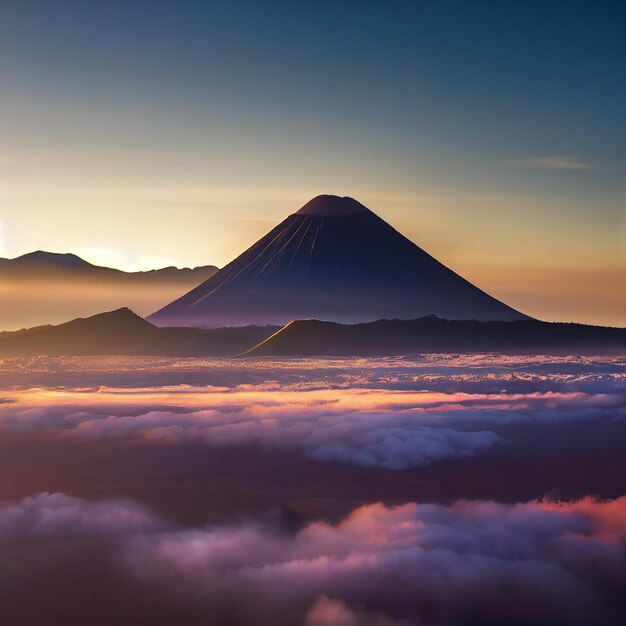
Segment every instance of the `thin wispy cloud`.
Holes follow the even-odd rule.
[[[524,161],[524,164],[530,167],[552,170],[573,171],[598,169],[598,165],[593,162],[579,158],[573,157],[558,156],[556,157],[547,157],[531,159]]]

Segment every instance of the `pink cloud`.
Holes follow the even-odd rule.
[[[179,612],[187,608],[201,615],[214,615],[212,623],[271,624],[402,626],[421,623],[433,626],[455,623],[503,624],[620,624],[623,617],[622,590],[626,565],[624,508],[626,496],[606,503],[589,498],[573,503],[533,502],[513,505],[465,501],[449,506],[408,503],[391,509],[378,503],[358,508],[338,525],[312,521],[294,534],[282,534],[274,528],[252,522],[199,528],[176,528],[132,503],[116,501],[90,502],[57,494],[46,494],[0,506],[0,560],[9,595],[2,600],[10,605],[13,592],[26,588],[35,594],[40,587],[68,578],[82,561],[64,556],[69,553],[82,554],[86,546],[103,546],[92,561],[92,581],[112,594],[117,585],[131,586],[138,598],[147,593],[155,606]],[[36,564],[16,575],[23,562],[5,558],[23,549]],[[44,559],[50,581],[42,580],[37,559]],[[89,610],[86,605],[77,605],[76,610]],[[89,623],[88,615],[81,615],[83,623]]]
[[[472,455],[498,444],[502,438],[493,431],[506,423],[540,424],[579,419],[592,419],[608,414],[624,416],[623,399],[620,394],[549,391],[522,393],[447,393],[423,390],[365,389],[360,388],[296,391],[287,389],[267,391],[249,387],[226,389],[213,387],[115,388],[16,391],[7,394],[11,402],[0,405],[0,429],[52,431],[68,436],[101,437],[133,436],[151,440],[182,441],[199,439],[211,446],[256,442],[268,447],[298,449],[311,458],[395,469],[424,465],[439,459]]]
[[[257,443],[270,448],[294,449],[314,459],[397,469],[425,465],[440,459],[475,455],[505,442],[500,429],[509,424],[526,424],[536,428],[551,423],[626,417],[623,364],[619,358],[567,357],[522,357],[478,355],[442,355],[412,359],[350,359],[266,361],[217,360],[189,359],[135,359],[132,364],[106,359],[33,360],[29,365],[54,381],[58,367],[73,384],[6,391],[0,406],[0,430],[43,431],[71,437],[129,437],[172,442],[200,440],[211,446]],[[97,374],[101,379],[124,377],[125,386],[87,385],[79,383]],[[202,378],[202,385],[190,385],[182,381]]]

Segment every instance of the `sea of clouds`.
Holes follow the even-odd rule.
[[[378,503],[358,508],[337,525],[312,521],[290,534],[266,522],[189,528],[177,526],[134,503],[121,500],[88,501],[57,493],[45,493],[19,501],[0,503],[0,599],[6,615],[20,616],[15,604],[44,580],[54,580],[68,597],[74,590],[65,583],[88,570],[91,600],[96,603],[100,589],[113,604],[123,594],[152,598],[145,614],[134,623],[155,623],[156,616],[187,615],[187,623],[325,626],[375,626],[473,624],[619,624],[624,617],[621,595],[626,581],[626,497],[608,501],[586,498],[576,502],[533,502],[511,505],[480,501],[461,501],[451,506],[409,503],[390,509]],[[78,623],[100,623],[91,603],[66,601],[59,604]],[[127,619],[132,607],[119,602],[115,607],[119,619]]]
[[[503,427],[514,424],[538,427],[553,423],[599,420],[623,421],[626,416],[624,386],[626,378],[622,360],[617,358],[441,356],[416,359],[303,361],[181,360],[142,360],[126,365],[124,386],[109,384],[89,385],[95,378],[112,384],[121,376],[108,360],[47,360],[48,386],[30,387],[28,376],[37,378],[41,361],[32,361],[33,370],[22,375],[21,385],[13,385],[0,396],[0,430],[44,432],[66,437],[129,437],[170,442],[200,440],[211,446],[257,444],[268,448],[293,450],[320,461],[335,461],[364,466],[376,466],[393,470],[426,465],[441,459],[471,456],[507,443]],[[82,362],[85,372],[74,369]],[[203,378],[189,385],[188,379]],[[328,386],[328,376],[336,382]]]
[[[622,595],[626,582],[626,496],[604,502],[589,496],[576,502],[546,501],[507,504],[484,501],[460,501],[450,505],[409,502],[393,508],[376,503],[359,507],[337,524],[311,520],[287,527],[270,517],[206,526],[184,526],[129,500],[78,499],[61,493],[45,493],[0,504],[0,622],[10,624],[168,625],[379,626],[616,625],[624,622]],[[433,355],[410,359],[247,360],[103,358],[9,359],[0,362],[0,434],[10,443],[14,433],[28,434],[74,441],[86,439],[178,443],[196,441],[210,447],[249,445],[301,454],[319,461],[386,468],[392,472],[449,459],[500,451],[526,436],[525,454],[536,454],[547,432],[562,445],[603,445],[607,437],[624,437],[626,369],[621,358],[470,355]],[[581,424],[592,441],[562,442]]]

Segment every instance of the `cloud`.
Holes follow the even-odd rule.
[[[426,465],[441,459],[471,456],[508,442],[507,426],[520,425],[537,430],[551,424],[604,419],[623,420],[625,416],[623,364],[617,359],[533,357],[503,357],[495,361],[484,355],[464,357],[440,355],[438,360],[375,360],[365,369],[359,360],[330,361],[325,366],[341,384],[325,389],[326,371],[312,371],[309,362],[287,362],[278,374],[271,362],[259,361],[256,366],[242,368],[240,362],[224,360],[202,366],[195,360],[167,360],[169,372],[175,371],[179,384],[154,386],[152,372],[161,370],[160,361],[143,360],[127,375],[126,386],[75,386],[81,380],[68,373],[72,386],[9,391],[3,394],[7,404],[0,404],[0,430],[52,432],[64,436],[91,438],[123,437],[175,443],[199,439],[209,446],[257,444],[267,448],[295,450],[313,459],[397,469]],[[187,367],[198,367],[205,380],[201,387],[179,383],[187,379]],[[91,361],[81,360],[76,365],[88,367]]]
[[[157,526],[156,520],[143,508],[133,502],[121,500],[107,500],[91,503],[59,493],[43,493],[33,497],[28,497],[17,503],[0,503],[0,537],[5,541],[15,541],[19,539],[40,540],[58,540],[65,537],[76,538],[81,536],[100,537],[117,535],[121,532],[135,532],[151,530]]]
[[[235,389],[250,385],[259,390],[281,389],[298,391],[322,389],[376,388],[391,390],[427,390],[451,393],[456,392],[541,391],[547,389],[564,391],[573,386],[581,391],[601,385],[606,389],[611,385],[616,388],[624,383],[624,359],[618,357],[528,355],[486,354],[440,354],[409,357],[310,359],[256,359],[129,357],[45,357],[0,359],[0,387],[19,389],[67,387],[71,388],[90,387],[155,388],[183,385],[187,388],[208,386]]]
[[[212,385],[196,386],[183,385],[124,387],[79,387],[19,390],[5,394],[6,404],[0,404],[0,430],[47,431],[65,436],[93,438],[120,437],[140,438],[147,441],[178,442],[200,440],[210,446],[257,444],[267,448],[296,450],[313,459],[397,469],[426,465],[441,459],[471,456],[507,442],[505,427],[516,423],[537,428],[553,423],[610,418],[623,420],[626,415],[623,388],[623,374],[609,362],[602,371],[602,366],[588,367],[586,362],[560,362],[556,371],[553,362],[513,361],[511,365],[476,365],[475,358],[471,367],[450,366],[464,381],[463,389],[454,391],[441,383],[452,374],[441,366],[426,368],[426,373],[416,377],[414,369],[385,376],[374,388],[362,387],[356,379],[339,388],[321,389],[318,384],[304,385],[288,371],[282,378],[228,385],[221,378]]]
[[[597,165],[589,161],[573,157],[548,157],[532,159],[525,161],[526,164],[532,167],[547,169],[569,171],[586,170],[595,169]]]
[[[332,599],[323,594],[311,608],[306,616],[304,626],[410,626],[411,622],[404,620],[394,620],[383,614],[369,614],[357,610],[349,609],[344,602]]]
[[[577,502],[534,502],[513,505],[462,501],[450,506],[408,503],[391,509],[377,503],[356,509],[338,525],[312,521],[293,535],[256,522],[195,528],[175,527],[133,504],[119,501],[90,502],[57,494],[45,494],[19,502],[0,505],[0,563],[5,581],[0,597],[9,610],[28,593],[33,603],[48,585],[65,595],[65,609],[77,622],[90,623],[90,602],[71,602],[74,590],[59,583],[75,578],[76,569],[87,566],[78,556],[89,545],[90,594],[104,593],[110,602],[117,595],[150,599],[142,616],[135,613],[131,623],[169,623],[174,616],[196,616],[185,623],[236,624],[271,624],[402,626],[413,624],[436,626],[453,623],[500,624],[619,624],[624,616],[621,596],[626,568],[626,496],[606,503],[589,497]],[[118,605],[117,619],[127,622],[136,607],[133,603]],[[48,578],[41,579],[42,567]]]

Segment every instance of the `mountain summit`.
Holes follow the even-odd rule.
[[[527,317],[485,293],[439,262],[398,232],[373,212],[352,198],[321,194],[311,200],[212,277],[185,295],[149,316],[149,320],[157,325],[214,327],[254,324],[284,324],[294,319],[315,318],[347,323],[371,321],[383,318],[411,319],[433,314],[446,319],[519,320]]]
[[[296,215],[336,216],[345,215],[353,215],[372,211],[354,199],[349,197],[342,197],[331,195],[319,195],[308,202],[296,212]]]

